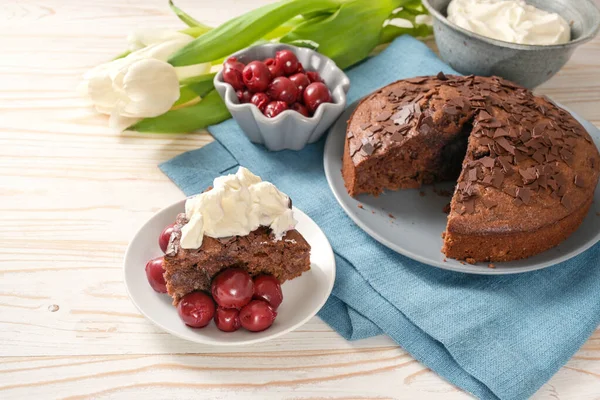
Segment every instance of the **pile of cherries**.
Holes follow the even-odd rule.
[[[232,86],[235,90],[240,103],[251,103],[257,106],[264,115],[271,118],[288,109],[296,111],[307,117],[311,117],[322,103],[332,102],[330,91],[316,71],[305,71],[295,54],[289,50],[276,51],[275,58],[268,58],[263,61],[253,61],[245,65],[232,56],[224,62],[223,77],[224,81]]]
[[[207,326],[213,318],[217,328],[225,332],[233,332],[242,327],[252,332],[263,331],[272,325],[277,315],[276,310],[283,301],[283,296],[280,283],[276,278],[270,275],[257,275],[253,280],[246,271],[238,268],[229,268],[220,272],[213,280],[211,286],[211,294],[197,290],[182,297],[177,307],[178,313],[185,324],[194,328],[202,328]],[[150,285],[157,293],[167,293],[162,256],[149,261],[146,266],[146,274]],[[159,237],[159,245],[165,253],[173,229],[173,225],[168,225]]]

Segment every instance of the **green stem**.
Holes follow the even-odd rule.
[[[147,133],[181,133],[192,132],[223,121],[231,117],[229,112],[216,90],[211,90],[199,103],[186,107],[170,111],[157,117],[144,119],[127,129]]]
[[[171,9],[177,16],[180,20],[190,27],[197,27],[204,28],[210,30],[211,28],[206,25],[195,19],[187,13],[182,10],[174,4],[172,0],[169,0],[169,6]]]
[[[191,65],[210,61],[230,54],[253,43],[298,14],[337,8],[342,4],[341,0],[288,0],[264,6],[239,17],[235,18],[204,34],[174,54],[169,60],[172,65],[177,66]]]

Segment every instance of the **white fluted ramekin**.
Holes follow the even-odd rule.
[[[284,44],[268,43],[247,48],[232,55],[245,64],[255,60],[263,60],[274,57],[277,51],[285,49],[292,50],[306,71],[317,71],[331,92],[333,102],[321,104],[312,117],[308,118],[293,110],[287,110],[272,118],[268,118],[262,114],[256,106],[250,103],[240,104],[233,87],[223,81],[222,70],[214,77],[214,86],[224,101],[231,114],[251,142],[262,144],[270,150],[277,151],[286,149],[295,150],[300,150],[308,144],[313,143],[320,139],[329,127],[343,111],[346,105],[346,94],[350,86],[349,78],[345,74],[331,59],[313,50]]]

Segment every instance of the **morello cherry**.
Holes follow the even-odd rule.
[[[195,328],[201,328],[207,326],[212,319],[215,313],[215,305],[213,300],[207,293],[196,291],[188,294],[182,297],[177,307],[178,313],[180,317],[186,325]]]
[[[170,237],[174,229],[175,224],[171,224],[166,227],[161,233],[158,240],[161,250],[162,250],[164,254],[167,250],[168,245],[170,240]]]
[[[238,69],[230,67],[225,67],[223,70],[223,80],[227,83],[231,85],[235,90],[240,90],[244,89],[244,83],[242,75],[242,71]]]
[[[211,285],[211,291],[214,299],[219,306],[226,308],[235,308],[239,309],[246,305],[251,300],[254,291],[253,282],[249,274],[244,270],[236,268],[228,268],[215,277]]]
[[[260,275],[254,278],[254,293],[253,298],[267,301],[275,310],[279,307],[283,300],[283,296],[280,283],[277,278],[271,275]]]
[[[262,92],[266,90],[271,80],[271,74],[267,66],[263,62],[259,61],[252,61],[244,67],[242,74],[243,82],[251,92]]]
[[[277,315],[276,312],[270,304],[263,300],[253,300],[241,309],[239,315],[241,326],[250,331],[255,332],[263,331],[272,325]]]
[[[277,52],[275,58],[281,65],[283,71],[286,76],[293,74],[297,72],[299,63],[297,57],[292,51],[288,50],[282,50]]]
[[[296,85],[288,78],[284,77],[276,77],[271,83],[268,88],[267,93],[273,100],[277,100],[285,102],[289,105],[293,104],[297,100],[298,96],[298,89]]]
[[[241,325],[239,317],[239,310],[219,307],[217,307],[214,317],[215,324],[219,330],[226,332],[233,332],[239,329]]]
[[[251,100],[252,94],[247,90],[237,90],[236,93],[238,100],[241,103],[249,103]]]
[[[278,115],[282,112],[288,109],[287,103],[286,103],[282,101],[271,101],[265,108],[263,112],[263,114],[269,118],[272,118]]]
[[[271,77],[274,78],[281,76],[283,76],[284,73],[282,68],[280,64],[276,59],[272,58],[267,58],[264,62],[271,74]]]
[[[257,106],[261,112],[263,112],[270,101],[269,97],[264,93],[260,92],[254,94],[251,99],[251,103]]]
[[[318,72],[314,71],[308,71],[310,72],[306,72],[306,74],[308,78],[311,83],[316,82],[323,82],[323,81]]]
[[[307,86],[303,94],[304,103],[307,107],[310,112],[314,113],[320,104],[328,102],[331,102],[331,95],[326,85],[320,82],[314,82]]]
[[[296,73],[300,73],[304,74],[305,72],[305,70],[300,62],[298,64],[298,68],[296,72]]]
[[[148,281],[150,285],[156,292],[161,293],[167,293],[166,282],[163,275],[164,271],[163,263],[164,263],[163,257],[159,257],[149,261],[146,265],[145,270]]]
[[[223,67],[226,68],[231,68],[236,69],[242,72],[245,65],[242,63],[238,61],[236,57],[230,57],[224,62]]]
[[[297,73],[290,76],[289,79],[291,81],[295,84],[298,89],[299,95],[299,99],[304,90],[310,83],[310,82],[308,78],[305,74],[301,73]]]
[[[291,107],[291,109],[297,112],[298,112],[306,117],[310,117],[310,114],[308,110],[303,104],[299,103],[294,103]]]

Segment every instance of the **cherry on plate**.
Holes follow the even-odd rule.
[[[300,62],[298,64],[298,68],[296,72],[299,73],[303,73],[304,75],[305,71],[305,70]]]
[[[294,103],[290,108],[295,111],[300,113],[301,114],[306,117],[310,117],[310,114],[308,110],[303,104],[299,103]]]
[[[253,300],[241,309],[239,315],[241,326],[252,332],[257,332],[262,331],[270,327],[273,323],[277,315],[277,313],[270,304],[263,300]]]
[[[235,90],[240,90],[244,89],[244,83],[242,73],[243,72],[238,69],[230,67],[224,67],[223,72],[223,80],[227,83],[231,85]]]
[[[324,83],[318,82],[313,82],[304,90],[303,96],[304,104],[306,105],[310,112],[314,113],[320,104],[325,103],[331,102],[331,95],[328,88]]]
[[[298,96],[298,88],[289,78],[285,77],[277,77],[272,81],[268,87],[267,93],[273,100],[277,100],[285,102],[289,105],[293,104],[297,100]]]
[[[271,77],[274,78],[281,76],[283,76],[284,73],[282,68],[280,64],[276,59],[272,58],[267,58],[264,62],[271,74]]]
[[[174,229],[175,223],[172,224],[167,226],[161,233],[159,237],[159,245],[164,254],[167,250],[167,249],[170,239],[170,237]]]
[[[218,274],[213,280],[211,287],[212,296],[218,305],[224,308],[235,308],[239,309],[246,305],[251,300],[254,291],[254,287],[252,279],[246,271],[238,268],[228,268]]]
[[[286,103],[282,101],[271,101],[266,107],[264,111],[263,110],[263,114],[269,118],[272,118],[278,115],[282,112],[288,109],[287,103]]]
[[[218,329],[225,332],[233,332],[239,329],[241,325],[239,317],[239,310],[233,309],[223,308],[219,306],[216,310],[214,318],[215,323]]]
[[[285,75],[289,75],[293,74],[297,72],[299,63],[297,57],[292,51],[288,50],[281,50],[276,53],[275,59],[280,63],[282,68]]]
[[[251,103],[257,106],[261,112],[264,112],[265,108],[270,101],[269,97],[264,93],[260,92],[254,94],[251,99]]]
[[[290,76],[289,79],[291,81],[295,84],[298,89],[299,95],[299,99],[304,90],[310,83],[310,82],[308,78],[305,74],[301,73],[297,73]]]
[[[242,74],[243,82],[250,91],[255,92],[262,92],[266,90],[271,80],[271,75],[267,66],[263,62],[259,61],[252,61],[244,67]]]
[[[310,72],[306,72],[306,74],[308,78],[311,83],[316,82],[323,82],[323,81],[318,72],[314,71],[308,71]]]
[[[283,296],[280,283],[278,279],[271,275],[259,275],[254,278],[254,299],[259,299],[267,301],[272,307],[276,310],[283,301]]]
[[[207,293],[196,291],[188,294],[182,297],[177,307],[178,313],[180,317],[186,325],[195,328],[201,328],[207,326],[212,319],[215,313],[215,305],[213,300]]]
[[[151,260],[146,264],[145,270],[148,281],[150,285],[156,292],[161,293],[167,293],[166,282],[163,275],[164,271],[163,263],[164,263],[163,257],[158,257]]]
[[[247,90],[237,90],[236,93],[238,100],[241,103],[249,103],[251,100],[252,94]]]

